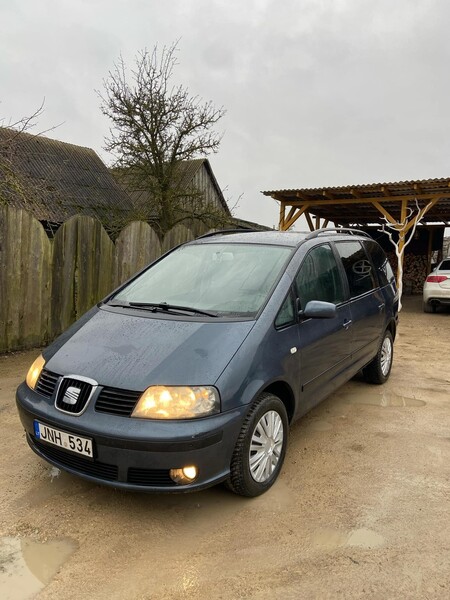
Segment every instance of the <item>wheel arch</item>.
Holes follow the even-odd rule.
[[[260,392],[262,393],[266,392],[272,394],[278,397],[283,403],[286,409],[287,414],[289,423],[291,423],[295,412],[295,397],[290,385],[283,381],[275,381]]]
[[[386,329],[391,333],[393,341],[395,341],[397,327],[396,323],[394,319],[391,319]]]

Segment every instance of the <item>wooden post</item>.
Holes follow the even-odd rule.
[[[284,230],[285,218],[285,203],[282,201],[280,201],[280,208],[279,225],[279,229],[280,231]]]

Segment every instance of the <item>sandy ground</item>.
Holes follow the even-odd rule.
[[[96,486],[56,470],[37,458],[27,447],[15,408],[14,392],[37,352],[0,356],[0,598],[79,599],[224,599],[445,598],[450,598],[450,313],[423,315],[419,298],[407,298],[401,319],[392,374],[386,386],[371,386],[354,379],[292,427],[287,459],[277,484],[266,494],[256,499],[237,498],[220,487],[196,494],[172,496],[133,494]]]

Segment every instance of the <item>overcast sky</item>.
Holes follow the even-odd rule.
[[[186,84],[193,95],[198,95],[228,110],[221,123],[224,136],[219,152],[210,157],[212,167],[230,205],[242,194],[235,216],[272,226],[278,224],[278,204],[259,193],[263,190],[369,183],[450,176],[450,70],[450,3],[445,0],[88,0],[0,0],[0,116],[4,125],[34,111],[45,97],[45,112],[39,123],[39,130],[64,123],[48,136],[94,149],[107,162],[111,160],[102,149],[109,125],[99,108],[98,90],[120,53],[130,65],[139,49],[168,45],[179,38],[179,65],[173,81]]]

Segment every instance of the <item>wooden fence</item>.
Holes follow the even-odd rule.
[[[114,244],[98,220],[84,216],[75,216],[63,224],[58,230],[53,240],[48,238],[41,224],[30,213],[7,206],[0,206],[0,352],[29,348],[45,344],[54,338],[109,292],[147,264],[175,245],[194,238],[191,230],[180,224],[167,234],[162,245],[153,229],[145,222],[132,222],[122,230]]]

